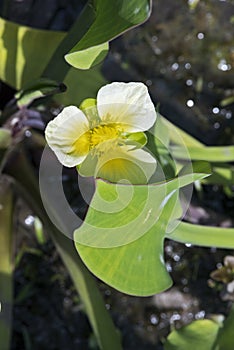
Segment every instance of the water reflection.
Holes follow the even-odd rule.
[[[223,144],[234,144],[234,121],[232,117],[234,105],[233,90],[234,73],[232,68],[234,63],[234,35],[231,17],[234,7],[232,1],[206,0],[173,1],[169,0],[156,0],[154,4],[151,18],[142,26],[128,32],[112,46],[112,54],[121,52],[121,58],[118,62],[127,64],[129,68],[122,73],[126,80],[126,73],[129,80],[143,81],[148,85],[155,104],[160,104],[160,112],[173,122],[187,131],[208,145]],[[120,71],[114,76],[113,70],[106,77],[111,80],[120,79]],[[227,106],[226,111],[222,111],[222,108]]]
[[[197,34],[197,38],[200,40],[204,39],[204,33],[201,33],[201,32]]]
[[[231,70],[231,66],[229,63],[228,65],[225,59],[221,59],[217,66],[219,70],[224,71],[222,72],[227,72],[225,71]]]
[[[218,107],[214,107],[212,111],[213,111],[214,114],[218,114],[220,111]]]
[[[194,106],[194,101],[190,99],[188,101],[187,99],[186,105],[191,108],[192,107]]]

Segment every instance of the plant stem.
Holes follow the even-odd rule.
[[[51,222],[44,208],[41,200],[37,178],[34,174],[34,170],[29,163],[24,153],[18,150],[15,153],[14,157],[8,165],[5,171],[16,180],[21,194],[33,209],[36,215],[40,218],[51,237],[62,259],[68,270],[76,288],[85,306],[88,317],[101,349],[106,350],[121,350],[122,348],[119,335],[116,330],[109,314],[105,307],[104,302],[94,279],[81,260],[74,246],[73,241],[64,236]]]
[[[6,350],[10,349],[11,337],[11,330],[12,328],[11,323],[12,315],[13,293],[13,274],[12,251],[12,229],[13,207],[13,199],[12,186],[6,176],[2,176],[0,180],[0,250],[0,349]]]

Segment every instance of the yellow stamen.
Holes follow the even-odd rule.
[[[72,152],[81,155],[85,155],[91,150],[95,149],[99,152],[104,152],[106,145],[109,149],[113,143],[113,147],[121,138],[124,138],[123,130],[120,124],[116,123],[109,124],[99,125],[93,128],[86,132],[80,137],[76,141],[73,146]],[[108,146],[107,144],[108,141]]]
[[[120,136],[121,132],[118,127],[118,124],[109,124],[107,125],[100,125],[90,130],[90,147],[91,149],[95,147],[104,142],[111,140],[116,139]]]
[[[82,156],[88,154],[88,153],[90,149],[90,131],[87,131],[81,136],[77,139],[73,146],[71,153],[76,154]]]

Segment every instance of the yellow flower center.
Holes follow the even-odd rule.
[[[115,144],[119,141],[122,136],[123,139],[123,130],[120,124],[116,123],[111,124],[99,125],[91,129],[86,132],[75,141],[74,147],[72,151],[73,152],[80,155],[85,155],[91,150],[95,149],[99,152],[103,152],[108,148]]]
[[[90,147],[91,149],[99,145],[104,142],[111,140],[116,139],[120,136],[121,132],[119,129],[117,124],[110,124],[108,125],[100,125],[90,130]]]

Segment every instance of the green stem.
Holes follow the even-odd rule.
[[[234,160],[234,146],[214,146],[192,147],[188,146],[187,148],[176,145],[171,145],[170,148],[172,154],[175,158],[187,160],[189,155],[191,160],[203,160],[209,162],[233,162]]]
[[[188,243],[195,245],[206,247],[211,247],[213,246],[219,248],[234,249],[234,228],[229,228],[208,226],[192,224],[184,222],[178,222],[178,224],[173,232],[166,235],[166,237],[177,242]]]
[[[13,195],[11,185],[6,177],[2,176],[0,182],[0,207],[1,205],[0,214],[0,349],[6,350],[10,349],[11,337],[11,320],[12,316],[13,294],[13,273],[12,250],[12,229],[13,207]]]
[[[93,22],[95,18],[95,11],[91,1],[88,1],[84,8],[82,12],[70,30],[55,51],[44,71],[42,75],[44,77],[48,77],[57,81],[63,81],[71,66],[65,61],[64,57],[72,48],[79,41],[89,28]]]
[[[120,350],[122,349],[119,335],[116,330],[110,316],[105,307],[103,299],[98,289],[94,279],[81,260],[74,246],[73,241],[64,236],[51,222],[44,208],[41,200],[37,178],[34,174],[34,170],[29,163],[23,152],[17,151],[15,153],[15,157],[9,164],[6,170],[6,172],[16,180],[21,194],[31,206],[37,216],[41,219],[52,239],[61,257],[69,272],[79,294],[85,306],[86,311],[93,329],[98,341],[100,348],[104,350]]]

